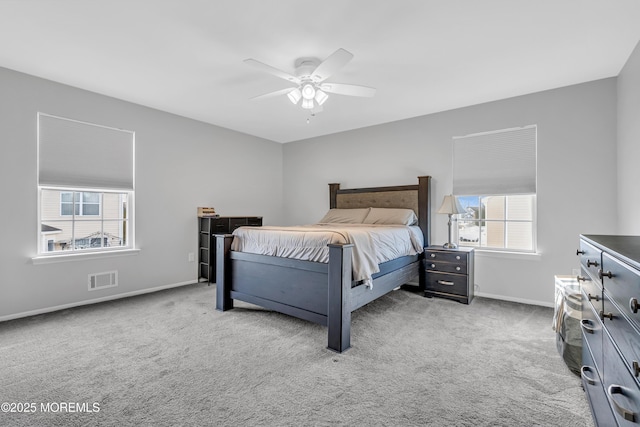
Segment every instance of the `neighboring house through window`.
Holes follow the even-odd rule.
[[[527,126],[522,128],[508,129],[454,138],[453,145],[453,192],[467,213],[458,215],[458,245],[497,250],[536,252],[536,189],[537,169],[536,148],[537,126]]]
[[[39,254],[66,253],[77,251],[104,251],[134,247],[133,221],[134,133],[122,130],[39,113],[38,118],[38,141],[39,225]]]
[[[69,216],[73,215],[82,216],[98,216],[100,213],[100,205],[101,193],[84,192],[60,192],[60,210],[61,216]]]

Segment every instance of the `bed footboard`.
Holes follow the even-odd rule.
[[[237,299],[243,301],[320,324],[328,327],[328,348],[337,352],[343,352],[350,347],[352,275],[352,244],[329,244],[329,264],[260,255],[234,252],[230,250],[233,235],[226,235],[216,235],[216,309],[222,311],[233,309],[233,300]]]
[[[350,301],[352,277],[352,244],[329,244],[329,251],[328,280],[328,313],[327,321],[328,331],[328,348],[337,352],[342,352],[350,348],[351,308],[351,301]]]
[[[233,308],[233,300],[231,296],[232,278],[230,260],[229,254],[233,237],[230,233],[223,235],[216,235],[216,310],[225,311]]]

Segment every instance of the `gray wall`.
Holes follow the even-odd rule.
[[[197,274],[196,263],[188,262],[187,253],[197,253],[195,207],[213,205],[223,215],[263,215],[266,224],[300,224],[316,222],[328,209],[328,182],[341,182],[344,187],[413,184],[419,174],[433,175],[433,244],[441,244],[447,239],[446,216],[435,214],[443,196],[451,191],[451,137],[530,124],[538,124],[538,255],[479,253],[475,267],[479,295],[552,306],[555,274],[570,274],[577,266],[575,251],[578,233],[615,233],[618,182],[621,195],[632,194],[632,184],[640,173],[633,160],[638,148],[638,104],[640,57],[637,48],[619,79],[612,78],[283,145],[0,68],[0,143],[4,152],[0,159],[0,177],[4,198],[1,220],[4,241],[0,248],[0,320],[93,301],[134,294],[193,282]],[[138,255],[33,265],[37,242],[36,115],[38,111],[136,131],[136,218]],[[87,292],[87,274],[118,269],[120,287]],[[639,233],[632,214],[640,200],[620,197],[621,232]],[[620,134],[619,157],[616,153],[616,132]]]
[[[640,49],[639,42],[618,77],[618,144],[617,148],[618,156],[618,211],[619,227],[618,232],[621,234],[640,235],[640,200],[638,186],[640,182]]]
[[[3,196],[0,221],[3,239],[0,248],[0,320],[101,299],[189,283],[197,279],[197,262],[188,262],[188,253],[198,254],[196,206],[214,206],[222,215],[262,215],[266,224],[282,222],[282,144],[269,141],[8,70],[0,67],[0,186]],[[37,249],[36,116],[38,111],[104,125],[136,131],[136,239],[140,252],[136,255],[33,265],[31,260]],[[89,292],[87,288],[87,274],[119,270],[119,287]]]
[[[424,174],[432,176],[433,234],[432,244],[443,244],[447,239],[447,216],[435,214],[445,194],[451,193],[451,141],[453,136],[533,124],[538,125],[538,161],[537,234],[539,255],[500,254],[493,252],[479,252],[476,257],[476,281],[478,295],[552,306],[554,297],[554,274],[570,274],[579,266],[575,254],[579,233],[613,233],[616,229],[616,158],[616,78],[611,78],[411,119],[287,144],[284,148],[284,191],[285,217],[288,224],[311,223],[320,218],[328,207],[328,182],[340,182],[344,188],[410,184],[417,182],[416,177]]]

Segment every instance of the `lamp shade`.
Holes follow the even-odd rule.
[[[466,212],[460,203],[455,196],[451,195],[446,195],[443,200],[442,204],[437,213],[444,214],[460,214]]]
[[[307,109],[313,109],[314,105],[313,99],[307,99],[303,98],[302,101],[302,108]]]
[[[300,89],[296,88],[287,94],[290,100],[293,104],[297,104],[300,99],[301,99],[302,95]]]
[[[325,92],[319,89],[316,91],[315,99],[319,106],[320,105],[321,105],[327,100],[328,96]]]

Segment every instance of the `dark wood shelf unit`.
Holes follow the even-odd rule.
[[[199,281],[205,281],[209,283],[215,282],[216,272],[216,234],[229,234],[239,227],[244,226],[262,226],[262,217],[254,216],[247,216],[243,217],[237,216],[233,216],[221,217],[198,217],[199,240],[198,273]]]

